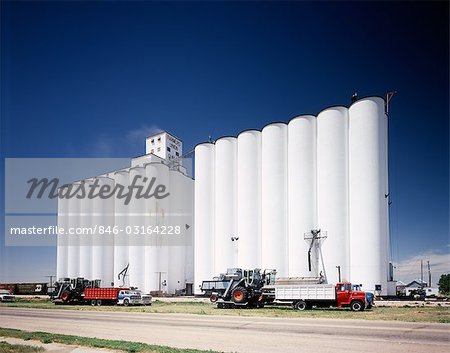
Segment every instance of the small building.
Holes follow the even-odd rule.
[[[403,293],[401,295],[409,297],[413,297],[418,295],[422,297],[433,297],[438,295],[438,288],[428,286],[428,282],[418,279],[416,279],[405,285],[403,290],[399,293]],[[399,288],[397,285],[397,290],[398,292]]]
[[[169,161],[180,158],[182,155],[182,141],[173,135],[163,130],[162,132],[148,136],[146,139],[146,154],[152,154],[157,156],[165,160]]]

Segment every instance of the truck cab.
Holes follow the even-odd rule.
[[[137,305],[141,304],[141,296],[139,292],[132,290],[128,289],[124,289],[119,291],[117,298],[117,304],[126,306],[133,305]]]
[[[340,282],[336,284],[336,291],[337,307],[351,307],[352,310],[356,311],[360,311],[366,308],[370,308],[373,304],[373,295],[371,300],[366,296],[366,292],[358,290],[354,290],[351,283],[347,282]]]

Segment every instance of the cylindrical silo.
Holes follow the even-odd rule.
[[[203,280],[207,280],[212,278],[214,271],[214,260],[213,256],[214,250],[214,172],[215,146],[210,143],[203,143],[195,147],[195,228],[194,251],[194,269],[195,273],[194,294],[202,294],[200,288]]]
[[[128,221],[129,251],[129,266],[128,270],[130,286],[140,289],[144,289],[144,273],[145,267],[144,248],[144,244],[141,243],[142,239],[142,227],[144,226],[145,218],[144,216],[145,206],[144,198],[140,198],[138,194],[140,187],[143,191],[146,185],[144,181],[145,173],[145,169],[142,167],[134,167],[129,169],[129,181],[130,185],[133,185],[133,195],[130,200],[129,205]]]
[[[114,234],[112,234],[114,225],[114,207],[110,205],[114,205],[114,197],[106,197],[94,196],[92,210],[93,212],[92,222],[94,229],[92,244],[92,279],[101,279],[101,287],[110,287],[113,281],[113,271],[114,265],[113,254]],[[95,190],[103,190],[109,194],[112,192],[114,185],[112,179],[105,177],[96,177],[94,180],[94,185],[98,185]]]
[[[268,269],[276,269],[278,276],[283,277],[288,276],[288,227],[287,188],[288,184],[287,171],[287,150],[288,132],[287,125],[283,123],[273,123],[263,128],[262,133],[262,215],[262,267]]]
[[[92,184],[92,180],[85,180],[83,181],[86,192],[83,196],[84,196],[80,201],[80,227],[82,227],[85,233],[79,235],[80,255],[80,267],[79,276],[88,279],[92,279],[92,257],[93,235],[90,231],[96,223],[93,223],[93,199],[88,197],[89,189]]]
[[[144,262],[144,292],[149,293],[160,289],[159,283],[158,266],[158,258],[156,234],[146,234],[144,250],[145,261]],[[144,200],[145,206],[145,226],[152,230],[157,224],[157,217],[156,200],[153,196]],[[151,183],[153,179],[158,181],[158,170],[155,163],[145,164],[145,173],[148,183]]]
[[[161,289],[164,293],[168,293],[169,273],[169,263],[172,259],[169,260],[169,248],[167,234],[168,233],[163,231],[164,229],[167,231],[169,221],[170,205],[171,200],[170,193],[170,187],[169,168],[167,165],[160,163],[156,163],[155,166],[158,170],[158,174],[155,185],[160,185],[165,187],[165,191],[160,193],[163,195],[169,193],[169,196],[156,199],[156,219],[157,231],[156,235],[157,243],[157,273],[159,277],[158,279]]]
[[[115,233],[114,229],[115,225],[115,203],[114,196],[111,195],[103,199],[103,224],[110,229],[113,229],[113,232],[109,233],[109,231],[103,241],[104,250],[103,267],[104,265],[102,281],[107,285],[114,285],[114,247]],[[114,179],[110,177],[100,177],[100,187],[110,190],[114,190],[115,184]]]
[[[215,204],[214,208],[215,212],[214,251],[214,272],[217,276],[220,273],[226,272],[227,268],[232,268],[236,267],[237,257],[237,204],[236,200],[237,192],[237,139],[233,137],[225,137],[217,140],[215,144],[215,181],[214,186]]]
[[[364,290],[373,291],[377,290],[382,295],[387,295],[388,261],[388,200],[386,196],[388,191],[387,184],[387,120],[384,100],[379,97],[369,97],[356,102],[349,108],[349,162],[350,206],[350,271],[351,281],[363,285]]]
[[[184,180],[188,178],[177,170],[170,170],[170,215],[168,213],[167,226],[178,227],[173,229],[172,233],[166,236],[169,243],[169,251],[168,278],[168,293],[173,294],[184,289],[186,280],[185,256],[186,254],[185,249],[186,227],[187,221],[185,213],[186,211],[186,196],[190,195]],[[180,233],[176,232],[174,231],[178,229]]]
[[[69,203],[68,208],[69,208],[68,227],[69,227],[68,232],[68,259],[67,276],[71,278],[79,277],[80,263],[79,258],[80,254],[79,237],[78,233],[80,228],[80,206],[81,202],[80,199],[74,196],[69,199]],[[72,189],[71,194],[81,195],[80,183],[72,183]]]
[[[183,197],[183,211],[185,220],[181,225],[182,228],[184,223],[185,227],[185,268],[186,282],[189,286],[187,294],[191,293],[193,289],[192,287],[194,282],[194,212],[194,180],[190,177],[185,175],[183,181],[183,191],[184,189]]]
[[[69,222],[68,223],[69,217],[68,215],[69,211],[69,200],[64,197],[58,197],[58,225],[57,248],[57,265],[56,278],[57,280],[68,277],[68,236],[63,233],[67,231]],[[67,188],[62,188],[58,191],[61,195],[65,195]]]
[[[238,244],[238,266],[245,269],[261,268],[261,132],[256,130],[249,130],[238,135],[237,162],[237,235],[239,237]]]
[[[340,266],[341,280],[349,280],[349,250],[348,227],[349,211],[348,194],[349,190],[348,169],[348,108],[338,106],[329,108],[321,112],[317,118],[317,210],[318,226],[322,231],[321,235],[327,237],[321,240],[321,246],[319,250],[319,260],[324,276],[329,283],[338,283],[338,266]]]
[[[114,285],[117,287],[126,287],[130,286],[128,273],[124,277],[125,270],[129,264],[128,243],[128,237],[126,233],[126,228],[128,225],[128,217],[129,205],[125,205],[125,199],[120,197],[122,194],[126,193],[129,185],[129,174],[128,170],[121,170],[114,173],[114,179],[117,191],[114,195],[114,225],[118,232],[114,237]]]
[[[317,249],[314,243],[311,252],[311,272],[309,267],[308,254],[310,246],[310,242],[305,240],[305,233],[309,233],[317,227],[316,179],[317,175],[316,171],[317,123],[316,117],[311,115],[306,115],[293,118],[288,125],[288,177],[289,241],[289,277],[305,277],[318,275],[318,268]]]

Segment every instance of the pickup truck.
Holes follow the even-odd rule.
[[[118,305],[122,305],[126,306],[133,305],[151,305],[151,302],[152,296],[143,294],[139,291],[135,290],[130,290],[124,289],[126,290],[121,290],[118,294],[117,306]]]
[[[14,302],[15,300],[15,296],[11,294],[10,293],[8,290],[0,290],[0,301],[3,302]]]
[[[340,282],[335,285],[331,284],[293,284],[273,285],[271,289],[274,296],[274,301],[281,303],[291,303],[295,309],[302,310],[310,309],[314,307],[349,307],[354,311],[362,311],[366,309],[370,309],[373,305],[373,294],[360,291],[356,291],[352,289],[351,283],[345,282]]]

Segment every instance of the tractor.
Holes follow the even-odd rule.
[[[51,300],[55,303],[67,304],[72,303],[79,303],[84,302],[84,293],[86,288],[100,288],[100,280],[88,280],[80,277],[78,278],[65,278],[61,279],[56,282],[52,292],[49,293]]]
[[[275,277],[276,271],[272,270],[264,270],[262,273],[260,269],[245,270],[238,268],[230,268],[223,274],[210,280],[203,281],[201,288],[204,293],[210,296],[210,301],[217,304],[217,308],[252,307],[263,307],[266,301],[262,294],[262,287],[271,283]]]

